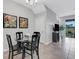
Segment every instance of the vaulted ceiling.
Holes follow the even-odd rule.
[[[42,2],[43,5],[47,5],[46,6],[57,14],[57,16],[62,17],[62,16],[75,15],[75,0],[38,0],[41,5]],[[12,0],[22,5],[26,6],[26,4],[25,0]],[[38,9],[39,12],[41,9]],[[41,6],[40,4],[39,6]],[[36,11],[36,10],[35,9],[35,11]]]

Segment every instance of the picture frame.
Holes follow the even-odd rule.
[[[3,28],[17,28],[17,16],[12,15],[4,13],[3,14]]]
[[[28,28],[28,18],[23,17],[19,17],[19,28]]]

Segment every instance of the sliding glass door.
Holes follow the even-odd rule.
[[[69,19],[65,21],[66,25],[66,37],[73,38],[75,38],[75,19]]]

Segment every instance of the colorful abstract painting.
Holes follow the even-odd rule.
[[[19,28],[28,28],[28,18],[20,17],[19,18]]]
[[[3,14],[3,28],[16,28],[17,26],[17,16],[12,15],[4,13]]]

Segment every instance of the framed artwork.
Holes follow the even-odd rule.
[[[20,17],[19,18],[19,28],[28,28],[28,18]]]
[[[3,28],[17,28],[17,16],[12,15],[4,13],[3,14]]]

